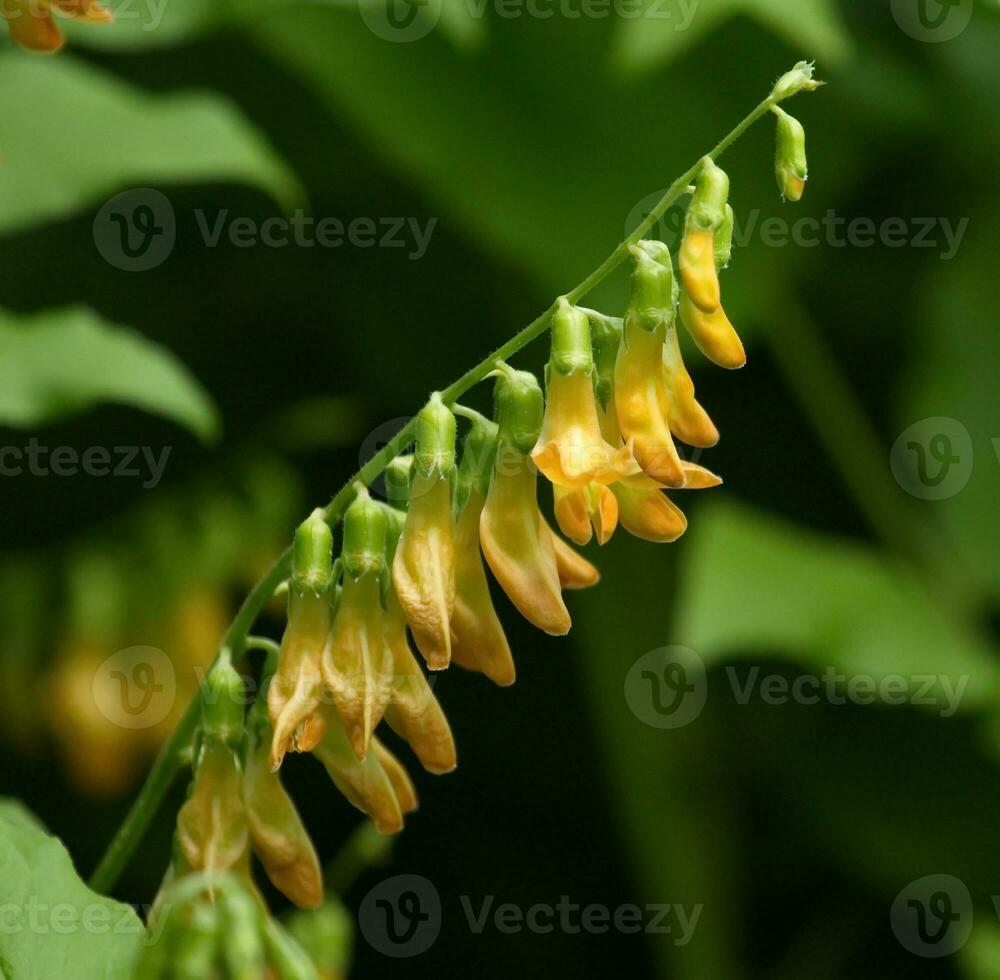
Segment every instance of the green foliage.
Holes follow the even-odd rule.
[[[34,427],[100,403],[113,402],[130,405],[173,420],[208,441],[216,438],[219,431],[218,412],[210,397],[173,354],[131,330],[110,324],[86,308],[72,308],[20,318],[0,311],[0,423],[17,427]]]
[[[0,933],[0,971],[9,978],[85,976],[94,980],[127,980],[145,934],[143,925],[131,907],[97,895],[81,881],[63,844],[47,833],[20,803],[0,799],[0,866],[3,870],[4,929]]]

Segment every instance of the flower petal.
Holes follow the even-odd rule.
[[[698,308],[686,294],[682,294],[680,305],[680,316],[685,326],[701,351],[710,361],[723,368],[732,369],[742,368],[746,362],[745,350],[739,337],[721,306],[712,313],[706,313]]]

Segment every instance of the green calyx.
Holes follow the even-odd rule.
[[[317,509],[296,529],[293,546],[293,567],[291,579],[291,588],[300,595],[311,594],[319,596],[325,594],[329,589],[332,578],[332,556],[333,532],[325,520],[321,509]]]
[[[775,170],[777,183],[784,199],[795,201],[800,200],[802,183],[808,178],[808,170],[804,128],[800,121],[776,105],[771,111],[777,116]]]
[[[457,426],[453,413],[443,402],[439,393],[435,392],[417,416],[415,442],[415,463],[417,472],[424,477],[438,475],[451,478],[455,468]]]
[[[463,440],[461,460],[459,465],[455,506],[459,514],[474,489],[484,496],[487,492],[496,454],[499,434],[499,426],[478,412],[461,406],[456,406],[454,411],[471,421],[471,428]]]
[[[714,258],[717,271],[721,271],[728,267],[732,254],[735,218],[733,208],[727,203],[725,207],[725,216],[722,224],[716,232],[714,240]]]
[[[728,199],[730,183],[728,176],[710,157],[705,157],[695,183],[695,190],[687,212],[687,222],[694,227],[703,230],[717,230],[725,221],[725,206]]]
[[[643,241],[629,248],[634,263],[630,283],[630,298],[625,320],[650,332],[663,325],[670,326],[675,320],[678,289],[675,279],[670,251],[664,243],[653,241]]]
[[[344,570],[352,579],[356,580],[368,574],[381,574],[386,567],[386,549],[388,530],[388,508],[376,501],[372,500],[366,487],[359,483],[356,487],[356,497],[347,509],[344,519],[344,541],[341,559]]]
[[[814,67],[812,63],[800,61],[791,70],[783,75],[774,85],[771,96],[772,100],[779,101],[804,91],[813,92],[825,83],[814,79]]]
[[[544,398],[537,378],[529,372],[516,370],[501,361],[496,372],[497,378],[494,392],[495,410],[499,443],[521,454],[529,454],[534,447],[540,431],[544,414]]]
[[[590,315],[592,342],[595,364],[595,394],[602,409],[606,409],[614,393],[614,371],[623,334],[623,320],[595,313]]]
[[[244,681],[233,665],[229,651],[225,649],[207,675],[202,690],[202,733],[205,739],[218,741],[235,750],[241,745],[244,729],[244,707],[246,699]]]
[[[384,480],[387,499],[392,506],[402,511],[406,510],[408,505],[411,480],[415,461],[413,455],[405,454],[396,457],[387,465],[384,474]]]
[[[551,331],[550,368],[562,375],[569,375],[581,372],[588,374],[592,372],[594,364],[589,323],[586,313],[570,304],[565,297],[560,297],[552,320]]]

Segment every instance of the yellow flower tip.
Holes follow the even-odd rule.
[[[311,752],[322,739],[326,726],[326,722],[321,715],[315,713],[299,725],[294,738],[295,750],[302,753]]]
[[[783,191],[785,199],[790,202],[799,202],[803,196],[806,184],[806,180],[792,174],[788,174],[785,179]]]
[[[714,313],[707,314],[698,308],[687,295],[683,293],[680,304],[680,313],[682,321],[703,354],[716,365],[728,369],[740,369],[746,364],[746,354],[742,343],[721,305]]]
[[[419,476],[415,482],[405,526],[393,563],[392,580],[416,644],[431,670],[445,669],[451,661],[450,619],[455,601],[455,571],[454,538],[450,485],[446,477],[436,475],[426,479]]]
[[[600,581],[600,574],[598,569],[569,545],[546,525],[556,557],[557,569],[561,588],[571,590],[580,590],[592,587]]]
[[[707,413],[695,397],[695,389],[682,357],[676,330],[671,328],[666,334],[663,350],[663,375],[669,401],[669,425],[673,434],[688,445],[704,448],[711,448],[719,442],[719,432]]]
[[[687,520],[683,513],[659,488],[649,486],[641,477],[634,481],[625,481],[615,485],[612,489],[618,499],[621,525],[634,536],[655,543],[669,543],[677,540],[687,530]]]
[[[689,225],[685,233],[679,253],[679,265],[681,280],[684,290],[698,308],[707,313],[711,313],[719,309],[721,302],[721,293],[715,261],[715,250],[714,245],[715,231],[711,229],[704,229]]]
[[[480,518],[480,535],[483,554],[495,577],[509,598],[527,620],[550,635],[565,635],[571,627],[571,619],[562,598],[555,552],[551,535],[538,509],[536,473],[520,465],[509,470],[498,467],[494,474],[486,503]]]
[[[414,785],[405,768],[399,761],[378,739],[373,739],[374,756],[387,775],[401,811],[404,815],[416,811],[419,806],[418,796]]]
[[[694,463],[685,462],[684,467],[686,478],[686,483],[684,489],[692,490],[713,488],[722,484],[724,479],[706,468]]]
[[[551,483],[573,488],[582,488],[594,480],[613,482],[618,476],[614,469],[619,463],[617,451],[605,441],[601,433],[592,379],[589,373],[578,371],[565,376],[554,370],[549,374],[548,395],[542,428],[530,458]]]
[[[591,506],[590,515],[599,545],[604,546],[613,535],[618,523],[619,509],[617,499],[609,487],[595,484],[590,488]]]

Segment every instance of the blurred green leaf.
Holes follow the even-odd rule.
[[[959,961],[962,975],[969,980],[993,980],[1000,975],[1000,924],[982,916],[977,922],[968,941],[959,954]],[[995,909],[999,915],[1000,909]]]
[[[863,675],[879,680],[887,675],[948,677],[962,709],[980,707],[996,696],[999,669],[989,649],[968,629],[949,618],[906,570],[865,546],[818,534],[744,507],[730,504],[703,507],[688,537],[678,599],[679,615],[674,640],[697,651],[709,663],[737,654],[767,651],[823,671],[829,666],[849,677]]]
[[[106,401],[127,404],[170,419],[187,428],[204,440],[215,439],[219,429],[217,410],[206,392],[174,354],[131,330],[108,323],[86,308],[76,307],[19,318],[0,310],[0,423],[17,427],[36,426]]]
[[[0,931],[0,972],[9,978],[86,977],[90,980],[126,980],[131,974],[131,966],[146,934],[140,920],[131,907],[97,895],[80,880],[62,843],[47,833],[19,802],[0,799],[0,866],[3,870],[4,929]]]
[[[300,193],[295,177],[256,131],[226,99],[210,92],[153,97],[66,55],[46,60],[15,51],[0,55],[0,85],[7,105],[0,123],[0,143],[4,164],[0,171],[0,233],[14,231],[36,223],[73,214],[117,190],[139,183],[194,183],[202,181],[241,181],[273,195],[283,206],[290,207]]]
[[[734,16],[743,15],[753,18],[786,39],[807,58],[817,58],[829,65],[843,60],[851,51],[852,43],[834,0],[800,0],[793,4],[785,0],[644,0],[642,14],[636,17],[622,20],[616,40],[615,60],[618,66],[627,71],[645,70],[675,58],[683,51],[698,44],[717,27]]]

